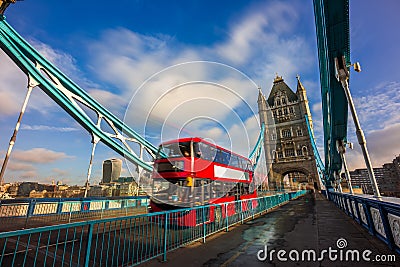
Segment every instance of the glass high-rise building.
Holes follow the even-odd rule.
[[[105,183],[118,182],[118,178],[120,177],[122,166],[122,160],[113,158],[114,159],[111,159],[103,161],[103,172],[102,183]]]

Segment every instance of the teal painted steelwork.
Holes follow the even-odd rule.
[[[158,148],[146,140],[92,98],[76,84],[41,55],[18,34],[5,20],[5,16],[0,16],[0,47],[29,78],[31,82],[36,81],[41,89],[69,114],[84,128],[95,137],[99,138],[101,141],[119,154],[145,170],[152,171],[152,166],[138,157],[128,146],[119,144],[119,140],[126,145],[126,141],[133,141],[138,143],[151,155],[156,155]],[[77,101],[96,112],[99,118],[104,119],[112,127],[115,132],[110,134],[102,130],[96,122],[93,122],[77,103]],[[116,138],[118,141],[112,138]]]
[[[265,125],[266,124],[262,123],[260,133],[256,143],[254,147],[249,156],[249,158],[253,164],[253,170],[255,170],[259,161],[259,160],[261,157],[262,150],[264,142],[263,143],[264,139]]]
[[[67,222],[103,218],[113,216],[124,216],[131,214],[147,213],[147,207],[149,203],[149,197],[145,196],[139,196],[135,197],[115,197],[111,199],[103,198],[86,198],[58,199],[54,198],[38,199],[12,199],[0,201],[0,231],[9,230],[15,230],[42,225],[48,225],[55,222]]]
[[[306,114],[305,117],[307,128],[311,142],[313,153],[316,160],[317,170],[322,182],[326,185],[326,173],[324,165],[322,161],[317,147],[315,141],[313,133],[311,129],[311,128],[308,117]]]
[[[322,107],[323,113],[324,137],[325,164],[328,186],[334,179],[334,172],[339,171],[342,167],[342,161],[340,156],[336,149],[336,141],[341,140],[346,141],[347,133],[348,105],[344,91],[341,85],[337,80],[335,76],[335,69],[334,58],[344,56],[346,60],[346,64],[350,65],[350,48],[349,25],[349,4],[348,0],[337,0],[333,1],[325,0],[314,0],[314,9],[317,39],[319,62],[321,86]]]
[[[0,233],[0,266],[7,266],[102,266],[128,266],[137,265],[156,257],[161,257],[166,261],[168,252],[197,240],[205,241],[207,236],[220,231],[227,230],[233,225],[245,221],[307,193],[303,190],[301,191],[293,192],[215,205],[203,206],[185,209],[132,216],[81,222],[8,232]],[[187,227],[187,222],[196,222],[193,226]]]

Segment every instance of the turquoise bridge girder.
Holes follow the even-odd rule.
[[[100,104],[64,74],[37,51],[26,41],[5,21],[5,17],[0,14],[0,47],[28,77],[30,87],[38,86],[53,100],[67,112],[71,116],[85,129],[92,135],[92,141],[95,145],[98,141],[101,141],[110,148],[140,168],[150,172],[152,171],[152,164],[143,160],[143,150],[147,151],[149,155],[155,158],[158,148],[149,142],[119,119]],[[254,170],[260,158],[263,145],[263,138],[265,126],[262,124],[260,135],[255,146],[250,155]],[[78,103],[95,112],[97,116],[97,122],[93,121],[84,110],[80,107]],[[138,156],[133,150],[127,142],[134,142],[140,146],[140,151]],[[103,120],[109,125],[113,132],[111,133],[101,129],[101,121]]]
[[[263,149],[264,140],[265,124],[263,123],[262,122],[261,129],[259,136],[255,145],[249,156],[249,158],[251,161],[253,165],[253,170],[254,172],[256,168],[261,157]]]
[[[350,66],[350,47],[349,24],[349,0],[337,0],[333,1],[325,0],[314,0],[314,8],[316,29],[318,50],[320,74],[323,120],[325,164],[325,178],[328,186],[330,186],[330,182],[334,181],[334,172],[340,172],[342,165],[341,157],[337,150],[336,145],[337,140],[346,142],[347,136],[348,102],[344,91],[341,84],[337,79],[335,75],[336,73],[335,58],[345,58],[345,64]]]
[[[149,142],[133,130],[101,105],[41,55],[18,34],[5,20],[5,16],[0,16],[0,47],[29,78],[29,86],[39,86],[44,92],[70,115],[85,129],[93,136],[93,142],[101,141],[116,152],[141,168],[148,171],[152,171],[152,165],[142,159],[144,149],[153,157],[156,155],[158,148]],[[85,106],[95,112],[97,116],[97,122],[93,121],[84,110],[80,107],[78,103]],[[112,129],[113,133],[105,132],[100,126],[103,119]],[[140,149],[139,155],[136,154],[129,145],[128,142],[133,142],[139,145]]]
[[[317,170],[320,178],[325,185],[326,185],[326,172],[325,167],[322,161],[317,147],[315,142],[314,135],[311,129],[310,123],[307,115],[303,116],[305,117],[307,128],[311,142],[313,152],[315,157]]]

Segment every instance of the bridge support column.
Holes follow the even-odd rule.
[[[350,193],[351,194],[353,195],[354,193],[352,187],[351,181],[351,177],[348,169],[346,160],[345,155],[345,146],[346,146],[344,142],[338,140],[337,143],[337,149],[339,153],[341,156],[345,173],[346,178],[348,185]]]
[[[19,130],[22,119],[23,116],[27,106],[31,93],[33,88],[40,84],[29,75],[28,76],[28,88],[19,116],[12,136],[10,140],[8,148],[2,166],[0,173],[0,184],[2,187],[4,179],[4,175],[8,162],[11,153],[16,140],[17,134]]]
[[[97,144],[100,140],[100,138],[94,135],[93,134],[92,143],[92,150],[90,159],[89,164],[87,176],[87,179],[85,185],[85,191],[84,196],[86,199],[89,188],[89,182],[91,175],[92,166],[95,150]]]
[[[342,193],[341,180],[339,173],[335,171],[334,175],[335,177],[336,184],[336,188],[338,192]]]
[[[340,58],[335,58],[336,71],[336,75],[337,79],[341,84],[343,88],[349,105],[353,120],[355,125],[357,138],[362,150],[363,155],[364,159],[368,172],[371,184],[374,192],[374,196],[379,199],[381,199],[380,192],[376,180],[366,144],[366,140],[360,124],[358,118],[357,114],[352,97],[350,91],[348,83],[349,73],[346,66],[344,57],[343,56]],[[358,62],[356,71],[361,71]]]

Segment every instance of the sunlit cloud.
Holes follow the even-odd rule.
[[[18,114],[21,108],[22,103],[26,93],[27,78],[26,77],[11,60],[1,49],[0,52],[0,60],[1,64],[0,81],[0,121],[11,115]]]
[[[39,164],[51,163],[62,159],[71,158],[71,156],[68,156],[66,153],[62,152],[58,152],[43,148],[32,148],[34,149],[26,150],[15,150],[13,153],[13,158],[16,160],[29,163],[41,163]]]
[[[33,165],[25,163],[18,162],[12,161],[14,162],[10,162],[7,166],[7,170],[12,171],[32,171],[37,169],[33,166]]]
[[[373,167],[381,167],[385,163],[392,162],[395,157],[400,154],[398,143],[399,138],[400,134],[400,122],[386,127],[382,129],[370,131],[367,135],[366,133],[367,146],[370,156]],[[366,168],[365,162],[363,156],[360,146],[356,140],[353,145],[353,150],[348,149],[346,154],[349,162],[349,167],[351,170],[357,168]]]

